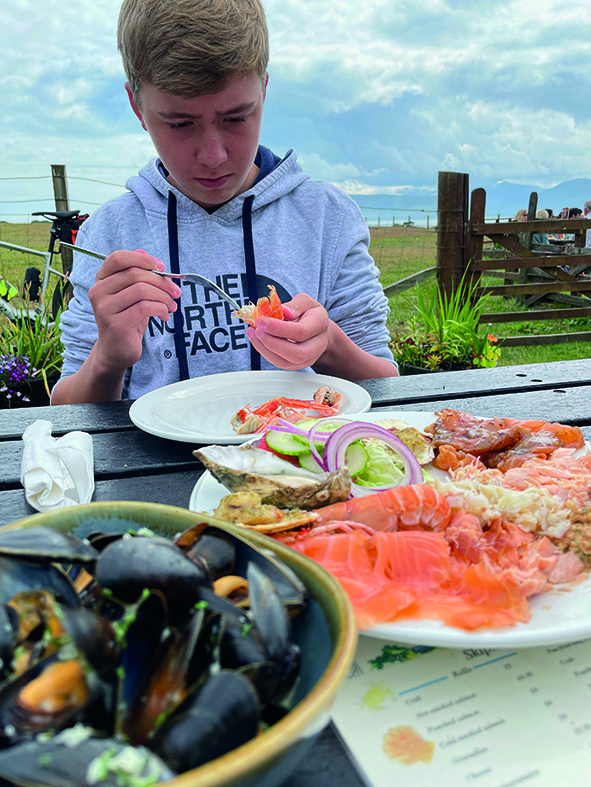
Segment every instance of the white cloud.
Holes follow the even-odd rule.
[[[591,175],[591,4],[566,4],[561,0],[503,0],[485,5],[468,0],[375,0],[313,0],[265,0],[271,39],[270,96],[265,109],[265,131],[280,152],[294,146],[304,167],[313,177],[325,179],[355,194],[405,194],[404,188],[432,188],[440,169],[466,171],[472,176],[541,186]],[[57,0],[3,0],[0,24],[0,166],[2,177],[47,174],[51,163],[66,163],[69,172],[105,172],[131,175],[154,153],[148,136],[137,132],[137,122],[123,101],[123,71],[114,39],[120,0],[85,0],[67,7]],[[104,190],[78,181],[79,195],[90,202],[104,200]],[[0,198],[8,199],[25,185],[1,182]],[[0,202],[0,215],[8,206]]]

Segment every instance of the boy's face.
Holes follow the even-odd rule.
[[[150,83],[141,88],[138,104],[126,84],[131,105],[143,128],[147,130],[162,161],[169,173],[168,182],[203,208],[217,207],[249,189],[253,184],[259,171],[254,162],[258,146],[266,86],[258,75],[253,74],[243,77],[234,77],[220,93],[188,99],[160,92]]]

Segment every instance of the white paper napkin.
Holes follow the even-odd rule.
[[[21,479],[28,503],[39,512],[44,512],[74,505],[90,502],[94,489],[93,448],[92,437],[87,432],[73,431],[57,439],[51,436],[52,423],[45,420],[38,420],[27,427],[22,436],[24,444],[21,472]]]

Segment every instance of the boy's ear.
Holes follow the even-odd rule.
[[[134,96],[130,86],[129,82],[125,82],[125,87],[132,110],[139,120],[143,129],[147,130],[145,125],[141,111],[139,106]]]
[[[266,97],[266,93],[269,77],[268,72],[265,72],[265,76],[263,90],[263,101]]]

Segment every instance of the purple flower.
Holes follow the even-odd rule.
[[[32,366],[27,356],[17,355],[0,355],[0,401],[4,400],[10,405],[13,398],[25,402],[30,401],[22,389],[23,384],[35,374],[36,370]]]

